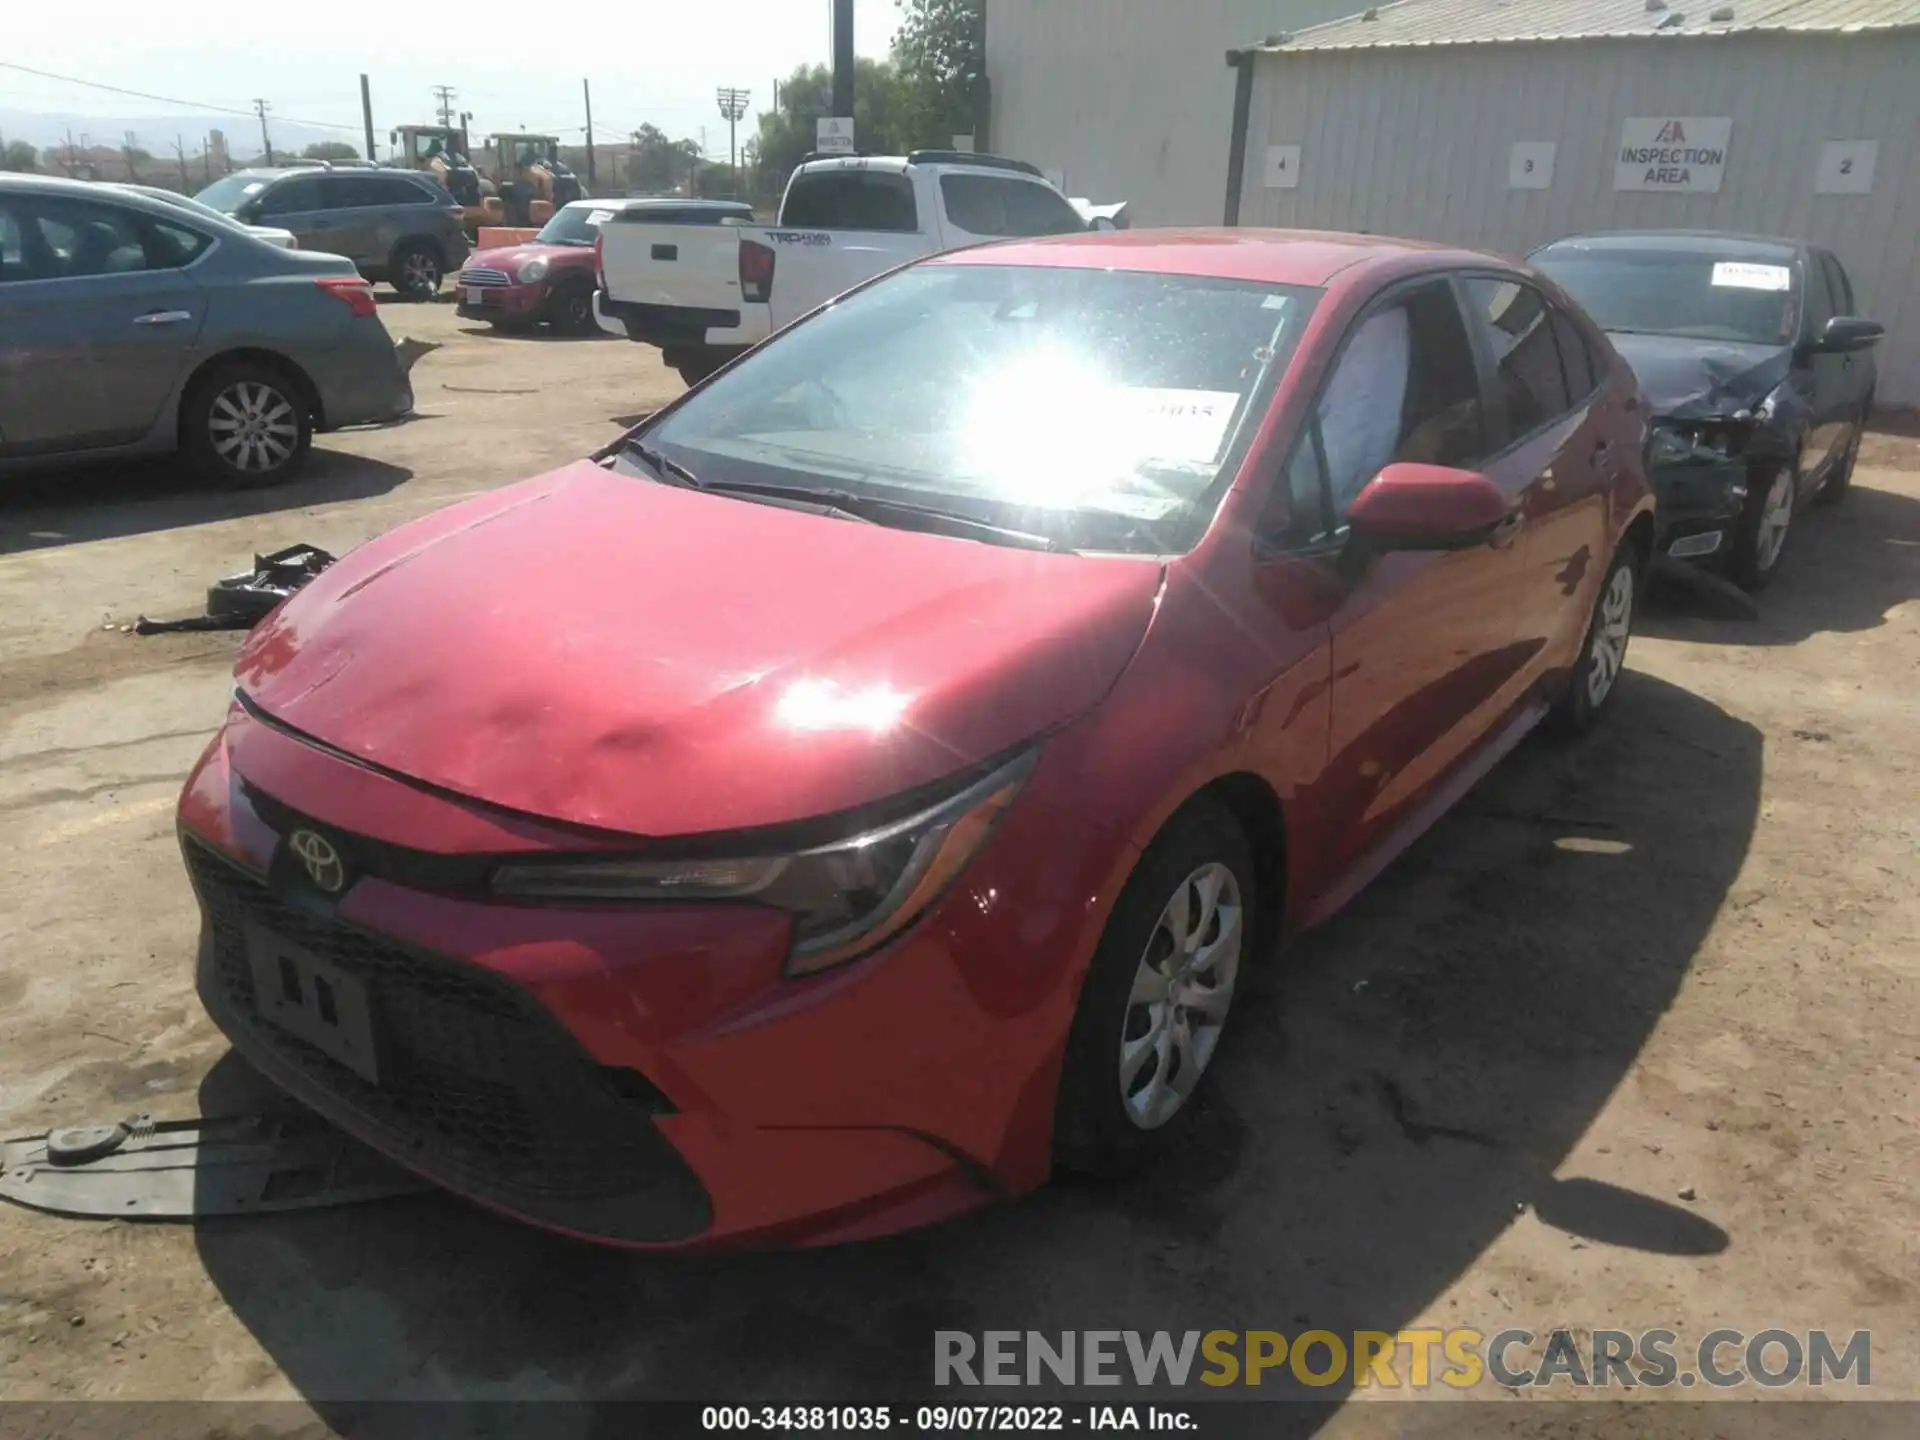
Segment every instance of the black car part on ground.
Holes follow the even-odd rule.
[[[362,1202],[425,1191],[428,1185],[306,1111],[291,1108],[284,1112],[157,1122],[142,1113],[112,1124],[57,1128],[44,1135],[0,1141],[0,1198],[57,1215],[158,1220],[276,1212]]]
[[[287,598],[335,562],[335,556],[313,545],[294,545],[267,555],[255,555],[252,570],[222,579],[208,587],[205,614],[171,621],[156,621],[140,615],[132,629],[141,635],[197,630],[250,629]]]

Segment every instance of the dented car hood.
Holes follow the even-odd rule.
[[[1612,332],[1608,338],[1634,371],[1655,417],[1688,420],[1723,418],[1755,407],[1788,377],[1792,360],[1791,347],[1695,339],[1684,337]]]
[[[1103,697],[1139,645],[1159,592],[1162,566],[1151,560],[1035,552],[846,521],[654,484],[583,462],[428,516],[374,541],[335,564],[252,631],[235,673],[250,702],[275,720],[351,756],[483,802],[555,820],[649,837],[752,828],[842,812],[942,778],[1071,720]]]

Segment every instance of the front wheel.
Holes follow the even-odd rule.
[[[182,444],[196,467],[207,478],[226,487],[253,488],[274,484],[291,477],[302,464],[312,441],[312,420],[299,388],[274,369],[247,361],[217,367],[195,383],[182,405]]]
[[[590,335],[598,333],[600,327],[594,313],[592,288],[581,285],[572,285],[552,291],[547,300],[547,320],[557,331],[571,335]]]
[[[1631,540],[1624,542],[1602,584],[1591,615],[1587,634],[1568,685],[1553,711],[1553,720],[1562,731],[1579,735],[1594,727],[1615,689],[1626,657],[1640,591],[1640,561],[1638,549]]]
[[[1773,580],[1787,542],[1798,501],[1798,460],[1779,465],[1751,486],[1746,505],[1735,529],[1730,571],[1734,582],[1751,593],[1761,591]]]
[[[1231,1011],[1255,926],[1256,878],[1250,845],[1233,815],[1210,800],[1191,801],[1148,847],[1116,904],[1086,977],[1069,1037],[1056,1110],[1055,1157],[1063,1167],[1095,1174],[1124,1174],[1177,1142],[1190,1124],[1193,1096],[1213,1059]]]

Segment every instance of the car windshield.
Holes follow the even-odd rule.
[[[953,264],[916,267],[854,294],[745,359],[639,438],[704,482],[834,491],[882,502],[892,500],[1044,536],[1066,548],[1145,553],[1184,551],[1204,532],[1320,292],[1299,287],[1089,268]]]
[[[192,199],[204,206],[223,214],[231,215],[249,198],[264,188],[268,178],[241,172],[221,178],[195,194]]]
[[[1731,260],[1706,252],[1649,250],[1591,249],[1570,246],[1553,248],[1533,256],[1533,264],[1567,290],[1605,330],[1780,346],[1793,341],[1799,317],[1799,283],[1793,267],[1785,259]]]
[[[584,246],[591,246],[594,242],[600,225],[612,216],[613,210],[604,206],[568,205],[555,212],[536,237],[539,243]]]

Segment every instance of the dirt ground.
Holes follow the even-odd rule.
[[[1808,516],[1759,620],[1715,619],[1697,597],[1671,592],[1644,620],[1613,715],[1584,745],[1530,741],[1342,917],[1266,968],[1244,1004],[1186,1161],[1122,1186],[1066,1185],[933,1231],[834,1252],[661,1259],[601,1251],[520,1228],[441,1196],[200,1226],[75,1222],[0,1205],[0,1394],[15,1399],[302,1399],[301,1424],[333,1426],[365,1399],[601,1397],[803,1401],[913,1395],[929,1386],[934,1329],[1145,1329],[1672,1328],[1687,1342],[1717,1328],[1872,1331],[1872,1394],[1920,1400],[1920,863],[1920,465],[1920,441],[1875,437],[1845,505]],[[0,870],[0,1135],[147,1111],[162,1119],[196,1114],[247,1084],[190,988],[196,918],[170,829],[178,782],[222,714],[237,636],[123,634],[133,617],[194,612],[207,583],[264,550],[305,540],[339,551],[428,509],[577,457],[679,389],[652,352],[621,343],[490,337],[438,306],[386,308],[392,331],[445,343],[415,370],[421,414],[404,427],[322,438],[309,479],[244,499],[199,490],[170,463],[36,480],[0,499],[0,805],[10,863]],[[1310,1421],[1328,1436],[1385,1433],[1410,1421],[1353,1402]],[[1585,1433],[1616,1433],[1595,1411]]]

